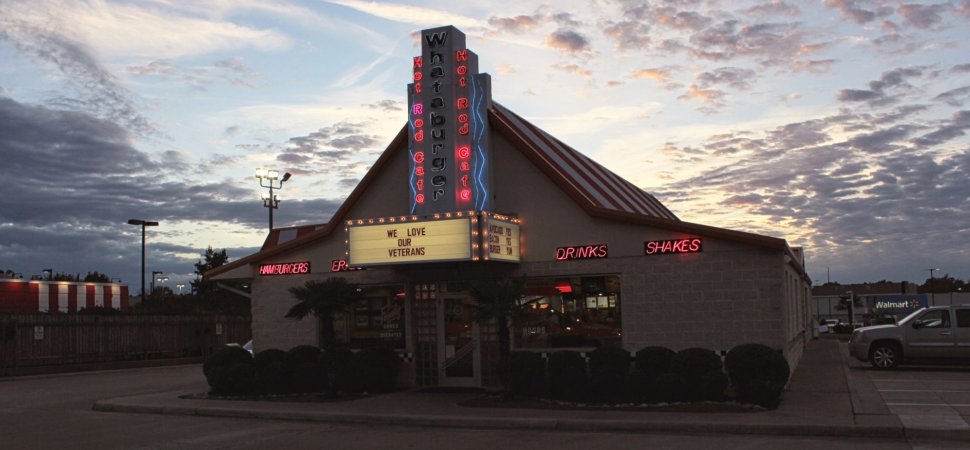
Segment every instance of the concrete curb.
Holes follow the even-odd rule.
[[[535,430],[573,432],[669,433],[702,434],[821,436],[864,438],[901,439],[907,437],[910,431],[897,426],[884,426],[789,424],[704,423],[671,421],[650,421],[544,418],[382,414],[365,414],[315,411],[275,410],[260,410],[224,407],[166,406],[136,404],[102,400],[93,405],[93,410],[105,412],[138,413],[293,421],[421,427],[436,427],[480,429]],[[970,439],[969,433],[956,435],[945,439]],[[927,433],[924,437],[940,438],[939,432],[931,436]]]

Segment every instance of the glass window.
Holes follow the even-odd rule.
[[[949,328],[950,326],[949,311],[943,310],[938,310],[936,311],[931,311],[923,315],[919,320],[920,328]]]
[[[404,288],[386,287],[364,289],[363,297],[355,302],[351,309],[351,346],[357,348],[365,348],[382,347],[394,349],[405,347],[404,340]]]
[[[620,281],[618,276],[602,276],[598,277],[584,277],[530,280],[526,287],[526,296],[523,300],[524,313],[516,333],[516,347],[521,348],[588,347],[596,347],[609,343],[619,344],[622,334],[620,311]]]
[[[957,324],[958,327],[963,328],[970,328],[970,309],[957,309],[955,312]]]

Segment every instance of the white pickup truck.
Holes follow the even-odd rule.
[[[970,362],[970,305],[924,307],[912,313],[894,325],[878,325],[855,329],[848,345],[851,355],[860,360],[870,362],[872,366],[878,369],[891,369],[906,361],[929,360],[944,360]]]

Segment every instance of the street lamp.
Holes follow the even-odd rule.
[[[145,240],[146,234],[145,229],[149,226],[158,226],[160,222],[154,221],[149,221],[138,219],[129,219],[127,223],[131,225],[141,226],[142,243],[141,262],[141,296],[144,300],[145,274]]]
[[[182,288],[186,287],[184,286],[186,285],[182,283],[178,283],[176,286],[178,289],[179,290],[178,293],[180,296],[182,293]]]
[[[931,306],[935,306],[935,299],[934,276],[934,271],[942,270],[939,268],[928,268],[930,269],[925,269],[930,272],[930,279],[931,301]]]
[[[53,272],[54,273],[52,268],[47,268],[49,269],[44,269],[43,268],[42,273],[47,273],[48,275],[48,281],[52,281],[53,276]]]
[[[281,179],[278,171],[273,169],[259,168],[256,171],[256,177],[259,181],[261,187],[268,188],[268,194],[260,193],[265,207],[269,209],[269,230],[272,231],[273,227],[273,210],[278,208],[279,200],[274,191],[282,188],[283,183],[289,180],[292,175],[288,172],[284,173]]]
[[[154,297],[155,293],[155,283],[158,279],[158,277],[157,276],[162,274],[164,272],[158,271],[152,271],[151,286],[150,295]]]

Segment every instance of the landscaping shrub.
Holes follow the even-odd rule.
[[[589,367],[591,392],[595,401],[608,402],[627,402],[631,401],[628,385],[630,381],[630,372],[631,360],[629,352],[619,347],[601,347],[590,353]]]
[[[729,351],[725,359],[725,366],[731,383],[734,387],[739,401],[756,404],[769,408],[775,408],[779,404],[781,394],[790,377],[790,368],[786,359],[778,352],[762,344],[749,343],[737,346]]]
[[[236,363],[229,367],[226,373],[225,385],[220,386],[218,393],[232,395],[246,394],[252,392],[255,384],[255,371],[252,363]]]
[[[583,399],[587,390],[586,363],[584,358],[577,351],[560,351],[551,354],[548,364],[548,384],[550,396],[555,399],[571,401],[578,401]]]
[[[397,377],[400,367],[400,359],[395,351],[384,348],[371,348],[362,350],[355,355],[352,364],[352,371],[354,375],[355,385],[353,390],[361,392],[374,393],[384,393],[393,391],[396,386]]]
[[[688,387],[687,383],[683,376],[677,373],[669,372],[660,375],[656,378],[653,385],[655,390],[655,401],[672,403],[685,401],[687,397]]]
[[[546,386],[546,376],[545,363],[540,353],[525,351],[512,351],[502,371],[506,387],[512,395],[521,395],[538,397],[544,395]]]
[[[270,394],[282,394],[288,392],[289,388],[287,381],[286,360],[286,352],[278,349],[267,349],[255,354],[253,360],[253,364],[255,372],[255,389],[257,392]]]
[[[671,372],[674,358],[677,353],[668,348],[659,346],[647,346],[640,350],[636,353],[635,366],[636,371],[640,372],[651,381],[661,374]]]
[[[729,378],[724,372],[720,370],[711,371],[702,375],[696,379],[696,383],[689,392],[692,400],[699,401],[722,401],[725,397],[725,392],[729,384]]]
[[[236,366],[249,366],[249,372],[252,372],[252,355],[247,351],[238,347],[225,346],[217,351],[204,362],[203,371],[212,393],[223,395],[229,395],[247,392],[252,386],[252,381],[246,382],[247,377],[245,368]]]
[[[338,392],[350,392],[354,390],[355,378],[353,371],[354,352],[344,347],[338,347],[326,351],[323,356],[323,361],[326,368],[330,385],[333,391]]]
[[[677,352],[674,358],[673,364],[673,368],[676,373],[680,374],[689,382],[696,379],[705,374],[712,371],[718,371],[722,369],[721,357],[711,350],[700,348],[689,348]]]
[[[285,364],[290,391],[297,393],[313,393],[325,391],[329,386],[329,382],[326,369],[323,363],[322,352],[319,348],[307,345],[301,345],[289,350],[286,355]]]

